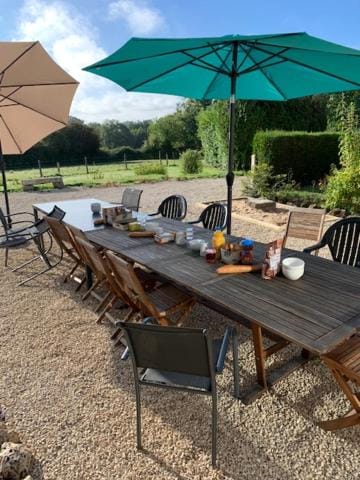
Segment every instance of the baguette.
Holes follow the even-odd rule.
[[[216,270],[218,274],[230,274],[243,273],[247,273],[255,271],[258,271],[262,269],[262,265],[260,264],[256,264],[258,265],[225,265],[221,267],[217,268],[217,270]]]
[[[129,237],[132,238],[140,238],[153,237],[155,236],[155,232],[151,231],[136,231],[128,234]]]

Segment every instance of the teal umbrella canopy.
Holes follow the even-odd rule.
[[[114,81],[128,91],[177,95],[200,100],[223,99],[230,99],[229,144],[229,155],[227,181],[228,187],[228,219],[227,232],[231,232],[232,185],[234,180],[233,167],[235,108],[235,99],[250,100],[281,101],[316,94],[360,90],[360,51],[336,44],[302,33],[246,36],[238,35],[207,38],[164,39],[132,38],[125,45],[108,57],[83,69]]]

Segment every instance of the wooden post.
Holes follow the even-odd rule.
[[[41,166],[41,162],[39,158],[38,161],[38,165],[40,176],[41,177],[43,177],[42,167]]]
[[[84,161],[87,175],[88,173],[89,175],[88,163],[87,156],[84,156]]]
[[[128,167],[127,162],[126,153],[124,153],[124,160],[125,168],[127,171]]]
[[[57,171],[58,175],[61,175],[60,164],[60,162],[58,162],[56,163],[57,167]]]
[[[159,151],[159,160],[160,164],[162,164],[161,153],[160,149]]]
[[[253,154],[251,156],[251,171],[254,171],[256,164],[256,156],[257,155]]]
[[[166,165],[168,168],[169,161],[168,157],[168,153],[166,153]]]

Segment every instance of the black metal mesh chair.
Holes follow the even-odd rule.
[[[201,214],[198,220],[188,222],[186,223],[193,224],[202,223],[204,228],[214,231],[218,228],[224,230],[226,226],[227,222],[227,206],[221,203],[217,202],[206,207]]]
[[[187,211],[187,202],[185,198],[181,195],[171,195],[163,200],[158,208],[159,209],[155,212],[148,215],[152,216],[159,215],[170,219],[181,220],[185,218]]]
[[[61,248],[60,255],[53,264],[47,255],[52,251],[53,243],[53,238],[50,232],[49,226],[45,219],[38,220],[22,228],[9,228],[9,221],[6,229],[3,223],[3,219],[0,218],[1,222],[5,232],[0,236],[0,248],[5,248],[5,266],[8,266],[8,258],[9,250],[13,248],[27,246],[29,242],[33,241],[39,253],[27,261],[11,269],[14,272],[18,271],[35,261],[41,259],[45,263],[46,267],[41,271],[36,273],[19,283],[20,286],[53,268],[61,262],[63,253]],[[64,217],[65,212],[56,206],[47,216],[60,220]],[[48,235],[48,245],[44,246],[44,235]],[[16,223],[11,220],[10,221],[12,226]],[[13,213],[10,217],[14,217]]]
[[[315,250],[328,246],[334,261],[356,267],[360,267],[360,217],[354,217],[356,216],[343,219],[335,223],[328,228],[320,242],[303,250],[304,252],[309,253]]]
[[[137,448],[142,449],[141,436],[141,417],[140,386],[148,386],[168,388],[212,396],[212,465],[216,467],[217,411],[217,395],[215,375],[223,372],[230,339],[232,339],[233,354],[234,392],[235,396],[239,397],[238,342],[236,330],[230,327],[227,328],[223,338],[218,340],[211,340],[206,330],[176,327],[167,327],[149,324],[153,320],[149,318],[142,324],[126,323],[122,321],[121,326],[124,331],[133,366],[135,385],[137,416]],[[122,358],[128,358],[125,352]]]
[[[138,211],[139,210],[140,200],[143,190],[136,189],[132,188],[125,188],[124,192],[123,192],[121,204],[125,207],[129,209],[134,211]]]

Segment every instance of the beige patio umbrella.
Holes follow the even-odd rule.
[[[7,214],[10,213],[3,154],[21,154],[25,152],[32,146],[48,135],[66,126],[68,121],[70,106],[78,84],[76,80],[55,63],[39,42],[0,42],[0,164]]]

